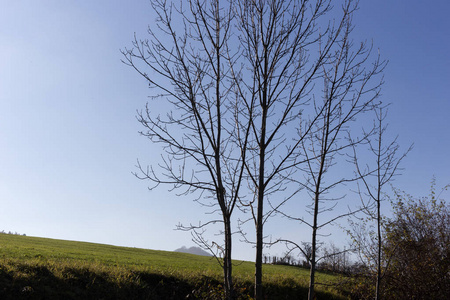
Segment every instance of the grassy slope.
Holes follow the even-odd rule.
[[[121,247],[99,244],[0,234],[0,299],[221,299],[221,268],[214,258],[198,256],[189,254]],[[307,290],[308,270],[295,267],[264,265],[264,279],[266,296],[270,299],[306,299]],[[240,299],[250,299],[254,268],[253,262],[235,262],[234,279]],[[322,288],[318,299],[342,299],[335,290]],[[337,280],[335,276],[319,273],[317,281],[331,283]]]

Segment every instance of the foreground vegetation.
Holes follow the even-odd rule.
[[[222,270],[213,258],[180,253],[120,247],[98,244],[12,235],[0,234],[0,299],[223,299]],[[264,265],[265,299],[306,299],[308,291],[308,270],[292,266]],[[249,262],[235,262],[234,274],[235,288],[239,299],[252,299],[254,264]],[[338,276],[323,273],[319,273],[318,280],[324,284],[318,288],[318,299],[347,299],[336,287]]]

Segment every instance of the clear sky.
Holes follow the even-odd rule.
[[[144,107],[150,92],[145,81],[130,68],[122,64],[120,50],[131,45],[134,33],[144,38],[147,25],[155,22],[148,0],[121,1],[115,0],[80,1],[58,0],[0,0],[0,230],[15,231],[28,235],[166,250],[192,245],[189,233],[174,230],[176,224],[202,221],[203,209],[186,198],[178,198],[161,187],[155,191],[147,191],[147,183],[132,176],[137,157],[148,164],[158,159],[160,146],[151,144],[137,133],[141,128],[135,118],[136,110]],[[373,40],[374,45],[389,62],[385,75],[383,101],[392,103],[389,120],[391,133],[399,133],[399,143],[406,149],[414,141],[415,147],[403,163],[403,176],[396,179],[395,186],[417,196],[428,194],[431,179],[434,174],[440,186],[450,183],[450,97],[448,91],[450,84],[450,2],[446,0],[426,1],[381,0],[360,2],[360,8],[355,17],[355,40]],[[240,244],[235,237],[235,257],[252,260],[254,254],[249,247]]]

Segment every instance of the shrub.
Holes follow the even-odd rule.
[[[385,256],[388,260],[388,267],[385,280],[386,292],[391,299],[446,299],[450,293],[450,206],[446,201],[438,199],[435,194],[434,183],[429,197],[418,199],[404,193],[396,193],[397,200],[394,204],[394,217],[387,223],[386,230]]]

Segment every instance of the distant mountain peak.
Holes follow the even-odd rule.
[[[199,247],[195,247],[195,246],[188,248],[186,246],[182,246],[182,247],[175,250],[173,251],[175,252],[186,253],[198,255],[205,256],[212,256],[211,254],[205,251]]]

